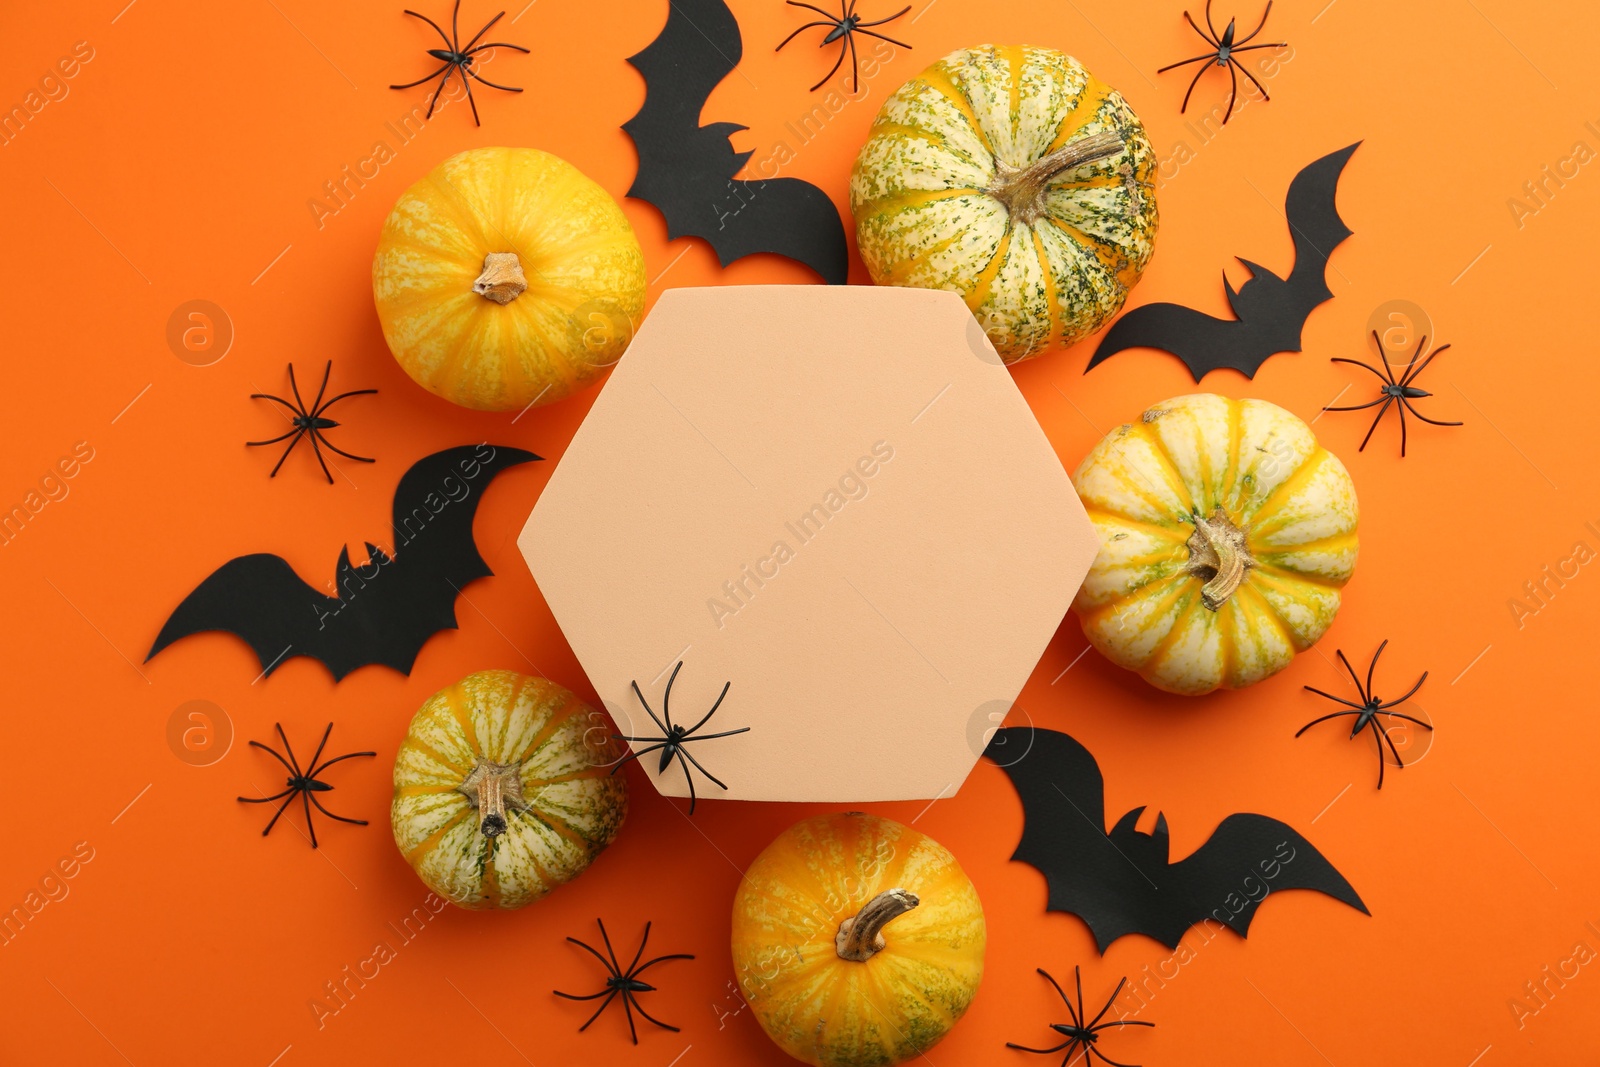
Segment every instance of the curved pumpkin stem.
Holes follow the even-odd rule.
[[[479,277],[473,283],[473,291],[501,305],[509,304],[528,288],[527,281],[516,252],[502,253],[488,253],[485,257],[483,269]]]
[[[996,175],[986,191],[1004,204],[1014,220],[1020,223],[1031,223],[1044,214],[1044,189],[1058,174],[1121,153],[1125,147],[1121,132],[1108,130],[1069,143],[1023,168],[1010,167],[997,161]]]
[[[1218,507],[1210,518],[1195,517],[1195,531],[1185,544],[1191,553],[1187,569],[1192,574],[1207,580],[1201,594],[1204,606],[1214,612],[1220,610],[1241,584],[1254,561],[1248,552],[1246,534],[1232,522],[1222,508]]]
[[[459,788],[473,803],[480,813],[479,828],[483,835],[491,840],[506,831],[508,827],[506,812],[508,808],[520,810],[527,807],[522,794],[522,785],[518,765],[500,765],[481,757]]]
[[[881,893],[868,902],[855,916],[842,922],[836,935],[836,952],[841,959],[864,962],[886,947],[886,943],[881,931],[888,922],[918,906],[921,902],[916,895],[902,888],[894,888]]]

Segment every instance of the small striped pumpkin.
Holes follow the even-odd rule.
[[[986,939],[985,917],[975,888],[950,852],[915,829],[881,817],[855,812],[814,817],[795,825],[772,842],[749,867],[735,895],[731,939],[733,962],[741,991],[763,1029],[785,1053],[816,1067],[879,1067],[916,1058],[942,1038],[970,1006],[982,976]]]
[[[1007,364],[1077,341],[1104,325],[1121,307],[1152,255],[1158,217],[1153,183],[1156,158],[1139,119],[1117,91],[1101,83],[1069,55],[1045,48],[986,45],[949,54],[899,89],[883,105],[854,166],[850,191],[860,253],[875,283],[950,290],[962,296]]]
[[[1089,641],[1112,661],[1168,692],[1191,695],[1252,684],[1287,666],[1295,654],[1312,646],[1331,625],[1358,557],[1358,506],[1353,482],[1339,459],[1319,445],[1308,425],[1286,410],[1264,401],[1197,394],[1164,401],[1107,435],[1082,462],[1072,480],[1100,537],[1101,549],[1074,603]]]
[[[480,410],[516,410],[557,401],[588,385],[621,357],[643,312],[646,282],[644,255],[617,202],[602,188],[561,158],[535,149],[492,147],[467,150],[448,159],[404,193],[384,222],[372,268],[374,297],[383,334],[398,363],[424,388],[459,405]]]
[[[499,670],[476,673],[434,695],[417,711],[396,757],[391,815],[395,843],[429,888],[463,908],[520,908],[580,874],[615,837],[627,811],[626,782],[608,771],[622,753],[613,740],[610,722],[566,689],[544,679]]]

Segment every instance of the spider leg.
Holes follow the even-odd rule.
[[[339,821],[351,824],[364,826],[369,824],[367,820],[350,818],[337,815],[329,811],[315,797],[311,797],[311,802],[320,811],[329,818]],[[308,790],[306,795],[311,796]]]
[[[1402,397],[1401,402],[1411,413],[1416,418],[1428,424],[1448,427],[1465,425],[1459,421],[1444,421],[1431,419],[1421,414],[1407,399]]]
[[[267,836],[275,824],[287,808],[293,801],[293,795],[300,790],[290,789],[289,795],[262,832],[262,836]]]
[[[845,40],[840,42],[839,56],[834,65],[824,77],[811,87],[809,91],[815,91],[827,82],[840,67],[847,52],[847,47],[850,35],[846,33]]]
[[[553,995],[577,1001],[583,1001],[594,1000],[608,995],[609,990],[604,989],[596,993],[587,995],[576,995],[567,993],[557,990],[553,991]]]
[[[308,431],[304,428],[300,428],[295,434],[294,438],[287,447],[277,463],[269,474],[269,477],[274,477],[299,441]]]
[[[1212,35],[1211,39],[1217,42],[1220,49],[1220,35],[1218,34],[1210,17],[1211,0],[1207,0],[1204,14],[1207,26]]]
[[[633,996],[631,991],[623,990],[623,1001],[633,1042],[636,1046],[638,1043],[638,1038],[632,1012],[632,1008]]]
[[[1064,1049],[1076,1042],[1077,1038],[1069,1038],[1068,1040],[1059,1045],[1049,1048],[1034,1048],[1011,1042],[1006,1042],[1006,1047],[1031,1053],[1048,1054]]]
[[[281,739],[284,743],[289,765],[296,776],[303,776],[286,735],[281,726],[281,723],[275,723],[275,727]]]
[[[1320,717],[1307,724],[1297,731],[1295,735],[1296,739],[1313,726],[1328,720],[1349,715],[1359,715],[1360,711],[1345,711],[1330,713]]]
[[[314,778],[317,767],[317,762],[330,736],[333,724],[330,722],[325,730],[325,732],[312,758],[308,763],[308,769],[306,773],[306,778]]]
[[[1186,108],[1193,91],[1201,77],[1209,69],[1209,65],[1202,65],[1199,69],[1187,90],[1182,104],[1180,107],[1181,114],[1186,112]]]
[[[1081,980],[1081,968],[1075,964],[1075,979],[1077,1006],[1077,1012],[1074,1016],[1074,1022],[1078,1027],[1086,1029],[1083,1020],[1087,1018],[1086,1011],[1084,1007]]]
[[[1351,364],[1366,369],[1378,377],[1386,384],[1397,384],[1390,376],[1370,365],[1360,361],[1343,357],[1332,357],[1331,362]],[[1376,330],[1373,334],[1376,338]]]
[[[298,391],[296,378],[292,361],[288,367],[291,384],[291,388],[300,414],[307,414],[309,410],[306,406],[301,396]]]
[[[1384,702],[1379,705],[1379,710],[1385,710],[1403,703],[1416,693],[1419,690],[1426,679],[1428,672],[1424,672],[1411,689],[1407,691],[1404,695],[1394,700]]]
[[[309,800],[310,790],[301,790],[307,826],[313,849],[319,848],[312,819],[311,808]]]
[[[252,798],[240,796],[236,799],[241,802],[254,803],[265,803],[274,801],[282,798],[295,791],[292,787],[270,797]]]
[[[697,798],[688,764],[684,760],[684,754],[682,748],[676,748],[674,752],[683,770],[690,794],[691,802],[689,814],[693,815],[697,801]]]
[[[299,776],[299,771],[274,750],[262,742],[251,740],[248,745],[262,749],[270,754],[295,776]]]
[[[911,49],[910,45],[893,38],[888,37],[870,30],[862,29],[858,26],[857,30],[852,32],[859,32],[888,42],[904,48]],[[878,23],[872,23],[871,25],[875,25]]]
[[[1209,34],[1205,31],[1200,29],[1199,25],[1195,23],[1188,11],[1186,9],[1183,13],[1184,19],[1189,23],[1194,31],[1205,40],[1220,50],[1220,42],[1217,38],[1213,29]],[[1209,11],[1206,15],[1208,27],[1210,26]]]
[[[439,26],[426,16],[418,12],[405,8],[404,13],[421,19],[435,29],[439,34],[448,48],[453,50],[453,46],[450,39]]]
[[[1272,0],[1268,0],[1262,19],[1255,30],[1241,40],[1236,43],[1240,45],[1246,44],[1262,31],[1270,13],[1272,6]],[[1238,50],[1237,45],[1233,50]]]
[[[810,28],[835,25],[833,22],[828,22],[814,21],[803,25],[795,30],[782,41],[773,51],[779,51],[796,36],[805,30]]]
[[[1104,1062],[1112,1067],[1137,1067],[1137,1065],[1125,1064],[1114,1060],[1107,1056],[1097,1048],[1093,1046],[1088,1046],[1090,1051],[1094,1055],[1098,1055]]]
[[[848,45],[852,63],[852,92],[859,91],[859,61],[854,40],[855,32],[845,34],[845,40]],[[875,36],[882,38],[881,35],[871,34]]]
[[[731,680],[725,684],[723,689],[716,700],[706,714],[692,727],[685,732],[691,736],[712,717],[724,699],[731,686]]]
[[[322,439],[322,444],[339,455],[352,460],[361,462],[374,463],[375,459],[368,457],[363,457],[349,453],[333,445],[324,436]]]
[[[481,121],[476,109],[475,100],[465,66],[458,67],[461,73],[461,81],[465,87],[476,126],[481,126]]]
[[[1398,413],[1401,431],[1401,457],[1404,458],[1406,454],[1407,440],[1407,428],[1405,415],[1407,407],[1403,402],[1396,409]]]
[[[439,98],[442,94],[443,90],[448,84],[455,65],[452,63],[447,63],[444,75],[430,100],[430,104],[427,112],[424,118],[431,118]]]
[[[1321,410],[1328,412],[1341,412],[1354,411],[1368,409],[1384,402],[1386,395],[1381,395],[1379,397],[1370,402],[1364,404],[1347,406],[1333,406],[1325,407]]]
[[[623,974],[607,932],[604,927],[602,920],[597,919],[597,924],[602,934],[602,938],[605,945],[610,960],[612,973],[618,976]]]
[[[458,53],[463,54],[469,53],[486,32],[504,16],[505,12],[502,11],[487,22],[473,38],[467,42],[466,46],[461,48],[457,49]]]
[[[310,430],[307,435],[312,444],[315,454],[329,484],[334,484],[333,480],[321,452],[319,443],[320,434],[314,430]]]
[[[610,773],[613,774],[628,762],[638,760],[652,752],[667,747],[673,743],[669,741],[664,741],[633,752],[616,763]],[[627,740],[642,740],[644,739],[623,738]]]
[[[1386,729],[1379,728],[1377,732],[1389,748],[1396,760],[1397,766],[1404,767],[1405,765],[1397,749],[1389,735]],[[1380,750],[1380,759],[1381,757],[1381,748]]]
[[[882,19],[869,22],[862,22],[857,24],[857,29],[875,26],[890,22],[903,16],[911,10],[911,6],[909,5],[895,14]]]
[[[1385,761],[1383,757],[1383,749],[1380,737],[1381,732],[1377,728],[1374,719],[1368,723],[1372,728],[1375,738],[1375,744],[1379,760],[1379,779],[1377,788],[1381,790],[1384,778]]]
[[[521,93],[525,90],[520,87],[510,87],[489,81],[469,68],[463,67],[463,71],[471,77],[491,87],[504,91]]]
[[[645,929],[637,952],[629,967],[624,973],[627,977],[632,978],[637,972],[638,965],[647,944],[652,922],[647,921]]]
[[[343,399],[357,395],[376,394],[378,389],[363,389],[350,391],[336,395],[322,404],[310,413],[314,417],[320,415],[330,408],[333,404]]]
[[[459,40],[459,11],[461,0],[455,0],[452,17],[451,46],[451,50],[458,52],[461,50],[456,46]]]
[[[286,400],[280,397],[271,394],[255,393],[250,395],[252,399],[266,399],[274,401],[282,405],[296,415],[301,415],[306,413],[295,407]]]
[[[488,50],[499,48],[509,48],[527,54],[531,53],[530,49],[525,47],[513,44],[509,42],[488,42],[471,49],[464,54],[473,55]]]
[[[377,753],[369,751],[367,752],[358,752],[346,754],[332,759],[324,763],[308,772],[308,777],[314,778],[328,767],[339,762],[350,758],[361,757],[375,757]]]
[[[1252,45],[1245,47],[1239,47],[1235,46],[1230,49],[1230,54],[1245,51],[1269,48],[1278,48],[1287,46],[1287,42],[1275,42]]]
[[[1055,990],[1068,1008],[1070,1013],[1072,1010],[1072,1005],[1065,993],[1055,979],[1046,971],[1042,968],[1036,968],[1037,972],[1044,977]]]
[[[665,723],[655,713],[643,696],[636,682],[631,683],[633,689],[641,704],[658,727],[662,730],[663,734],[670,734],[670,715]],[[667,707],[664,703],[664,712]],[[673,675],[676,676],[676,668]]]
[[[693,736],[686,736],[680,740],[680,744],[685,744],[689,742],[710,739],[714,739],[739,734],[750,731],[751,727],[745,727],[716,733]]]
[[[1382,711],[1384,715],[1400,718],[1429,730],[1432,731],[1434,728],[1432,724],[1418,718],[1402,713],[1387,711]]]
[[[785,0],[789,5],[811,10],[820,14],[829,20],[829,25],[836,25],[843,20],[841,17],[835,17],[831,13],[812,4],[808,3],[800,2],[800,0]]]
[[[391,89],[401,90],[411,88],[429,81],[447,70],[453,65],[447,62],[442,66],[429,75],[411,83],[391,85]]]
[[[1380,409],[1357,451],[1363,451],[1370,438],[1386,412],[1388,410],[1393,398],[1389,397]]]
[[[1345,705],[1358,711],[1365,710],[1365,705],[1356,703],[1313,687],[1305,686],[1303,688],[1318,695]]]
[[[1222,124],[1226,126],[1237,100],[1237,74],[1238,64],[1231,59],[1226,64],[1230,73],[1231,85],[1229,103]]]
[[[1410,384],[1433,359],[1451,347],[1450,343],[1437,348],[1424,359],[1421,364],[1410,370],[1398,383],[1403,386]]]
[[[1216,53],[1209,53],[1171,64],[1157,70],[1157,74],[1193,63],[1211,60],[1214,61],[1216,57]]]
[[[606,996],[606,998],[599,1007],[579,1029],[580,1033],[586,1030],[605,1010],[620,991],[619,989],[613,988]]]
[[[1253,75],[1250,71],[1241,64],[1233,64],[1244,73],[1246,77],[1261,93],[1265,100],[1270,100],[1270,96],[1265,88]],[[1267,47],[1265,46],[1256,46],[1259,47]]]
[[[690,954],[671,954],[654,958],[637,967],[631,972],[630,977],[635,977],[648,968],[660,962],[678,959],[692,959],[695,957]]]
[[[680,1028],[670,1024],[665,1023],[649,1015],[636,999],[633,999],[633,1005],[639,1012],[642,1017],[661,1028],[674,1032],[681,1032]]]
[[[1110,1009],[1125,986],[1127,981],[1126,977],[1124,976],[1116,989],[1106,1003],[1105,1007],[1101,1011],[1096,1017],[1085,1025],[1085,1029],[1093,1029],[1100,1021]]]
[[[1368,700],[1372,699],[1373,685],[1376,665],[1388,643],[1386,638],[1380,645],[1369,665],[1369,671],[1367,677],[1366,687],[1362,692],[1363,698]]]
[[[268,445],[282,441],[303,431],[299,428],[295,428],[280,436],[272,439],[260,441],[250,441],[246,442],[246,446],[257,446]]]
[[[596,957],[606,968],[609,974],[620,977],[620,972],[616,971],[613,964],[597,950],[588,944],[572,937],[568,936],[566,940],[584,949]]]
[[[681,761],[685,758],[704,774],[709,780],[724,790],[728,789],[724,783],[709,772],[685,749],[679,747],[674,751]]]

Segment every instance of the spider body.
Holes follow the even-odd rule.
[[[1080,968],[1075,967],[1077,1002],[1076,1008],[1053,977],[1042,968],[1036,969],[1056,991],[1066,1006],[1072,1021],[1068,1023],[1052,1023],[1049,1028],[1067,1040],[1051,1048],[1033,1048],[1010,1042],[1006,1042],[1006,1047],[1032,1053],[1049,1054],[1064,1050],[1065,1054],[1060,1067],[1065,1067],[1081,1055],[1086,1067],[1095,1056],[1114,1067],[1135,1067],[1111,1059],[1098,1049],[1097,1042],[1106,1028],[1132,1025],[1154,1027],[1153,1023],[1136,1020],[1118,1020],[1102,1023],[1101,1019],[1108,1013],[1127,981],[1124,977],[1105,1005],[1093,1019],[1088,1018],[1083,1002]]]
[[[1433,420],[1423,415],[1411,404],[1412,400],[1434,395],[1417,387],[1413,383],[1423,370],[1440,354],[1450,348],[1449,344],[1438,346],[1418,363],[1427,340],[1425,335],[1419,337],[1417,348],[1404,366],[1404,373],[1397,379],[1387,358],[1378,332],[1374,329],[1372,336],[1382,359],[1382,369],[1357,360],[1335,357],[1332,362],[1352,364],[1367,370],[1377,376],[1381,382],[1378,398],[1368,403],[1348,406],[1324,407],[1324,411],[1357,411],[1381,405],[1358,450],[1363,451],[1384,414],[1397,402],[1401,431],[1401,457],[1406,456],[1407,430],[1405,417],[1407,410],[1416,418],[1431,425],[1448,427],[1460,426],[1464,423]]]
[[[636,999],[636,994],[657,991],[655,987],[637,977],[646,969],[664,961],[679,959],[694,959],[691,954],[668,954],[640,963],[650,933],[651,923],[647,921],[638,951],[627,969],[622,968],[610,942],[602,920],[596,919],[606,950],[605,956],[588,944],[570,936],[565,939],[595,956],[606,969],[608,976],[601,991],[592,994],[578,995],[556,990],[554,995],[568,999],[582,1001],[604,998],[599,1007],[579,1029],[582,1033],[599,1017],[615,998],[621,996],[634,1044],[639,1044],[633,1016],[635,1009],[645,1019],[663,1029],[680,1033],[680,1028],[663,1022],[648,1014]]]
[[[632,742],[652,742],[619,761],[612,769],[612,775],[628,762],[659,750],[658,774],[665,773],[675,758],[682,768],[691,797],[690,814],[694,812],[697,799],[689,763],[695,767],[713,783],[726,791],[727,786],[708,771],[686,748],[689,742],[720,738],[748,732],[751,728],[745,727],[709,734],[696,733],[716,713],[731,686],[731,682],[726,683],[716,700],[701,720],[689,727],[673,723],[670,714],[670,691],[683,664],[680,660],[673,669],[663,697],[663,714],[658,717],[643,696],[635,680],[632,687],[641,704],[663,734],[661,738],[614,735],[617,739]]]
[[[1355,719],[1349,736],[1352,740],[1363,730],[1370,730],[1374,737],[1379,763],[1378,789],[1381,789],[1384,779],[1384,746],[1385,742],[1400,768],[1405,765],[1386,727],[1380,726],[1376,718],[1380,715],[1404,720],[1431,731],[1432,725],[1416,717],[1391,710],[1410,699],[1421,687],[1428,675],[1426,671],[1404,695],[1395,700],[1384,701],[1373,692],[1373,682],[1377,661],[1388,644],[1386,639],[1373,656],[1364,685],[1341,650],[1336,651],[1336,655],[1352,678],[1362,702],[1356,703],[1307,685],[1306,690],[1345,706],[1351,710],[1337,711],[1320,717],[1305,725],[1295,735],[1296,739],[1316,724],[1349,715]]]
[[[355,390],[339,394],[325,401],[323,399],[331,371],[331,359],[326,365],[324,378],[314,401],[308,408],[299,394],[292,362],[288,367],[294,403],[272,394],[253,393],[250,398],[271,400],[287,409],[292,430],[269,440],[246,442],[247,446],[263,446],[291,439],[268,477],[274,477],[294,448],[303,437],[310,440],[317,459],[329,484],[334,484],[321,450],[322,446],[351,460],[369,463],[376,462],[372,458],[353,455],[334,446],[323,435],[323,431],[340,426],[340,423],[325,416],[325,411],[338,401],[357,395],[376,394],[376,389]]]
[[[266,803],[286,798],[262,832],[262,836],[268,835],[278,820],[297,797],[301,799],[312,847],[318,847],[311,811],[313,805],[326,816],[337,821],[358,825],[368,825],[367,820],[354,819],[336,815],[327,810],[313,794],[331,791],[334,787],[317,777],[332,765],[350,758],[377,756],[373,751],[350,753],[318,763],[334,725],[330,722],[311,760],[305,769],[301,769],[280,723],[275,725],[277,732],[285,747],[286,758],[268,745],[252,740],[248,743],[269,753],[290,772],[284,790],[270,797],[253,798],[240,796],[238,801],[248,803]]]
[[[848,52],[852,60],[852,92],[859,87],[859,63],[853,34],[860,33],[909,49],[910,45],[873,31],[870,27],[879,26],[898,19],[911,10],[909,5],[893,15],[874,21],[864,21],[855,11],[857,0],[841,0],[840,14],[836,16],[825,10],[800,0],[785,0],[789,5],[804,8],[822,15],[824,20],[809,22],[796,29],[774,49],[779,51],[801,32],[811,28],[828,27],[828,31],[818,47],[824,47],[835,42],[840,42],[839,55],[834,65],[824,77],[811,87],[810,91],[815,91],[828,81],[839,68]]]
[[[1286,42],[1249,44],[1263,29],[1272,6],[1271,0],[1267,4],[1260,23],[1250,34],[1236,40],[1236,19],[1231,18],[1224,31],[1218,35],[1210,18],[1211,1],[1207,0],[1205,13],[1206,29],[1202,30],[1186,10],[1183,15],[1197,34],[1212,47],[1212,51],[1160,68],[1159,73],[1196,63],[1201,64],[1184,97],[1180,113],[1186,112],[1187,104],[1201,76],[1212,67],[1227,67],[1230,73],[1231,85],[1228,107],[1223,119],[1224,126],[1230,117],[1237,97],[1237,75],[1240,69],[1262,94],[1263,99],[1270,100],[1270,96],[1254,75],[1235,58],[1236,53],[1267,48],[1286,47]]]
[[[420,19],[433,28],[444,41],[446,47],[426,50],[429,56],[444,64],[426,76],[411,83],[391,85],[391,89],[408,89],[440,77],[440,83],[432,97],[425,117],[431,118],[438,100],[453,74],[458,74],[467,94],[476,125],[481,125],[469,79],[474,79],[486,85],[503,91],[521,93],[523,88],[505,86],[490,81],[471,68],[480,53],[497,48],[508,48],[527,54],[530,50],[524,47],[504,42],[477,43],[487,31],[505,15],[504,10],[489,20],[465,46],[461,45],[458,25],[460,0],[456,0],[452,17],[452,30],[449,36],[433,21],[418,12],[406,9],[404,13]]]

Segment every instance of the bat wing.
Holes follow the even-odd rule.
[[[481,493],[501,470],[541,458],[521,449],[483,445],[448,449],[420,459],[402,477],[394,494],[392,514],[396,559],[368,543],[369,564],[353,567],[347,550],[342,550],[334,573],[338,596],[326,596],[303,581],[283,558],[266,553],[234,558],[203,581],[176,609],[161,630],[146,660],[180,638],[209,629],[234,633],[250,644],[268,675],[289,658],[307,656],[323,662],[338,681],[361,665],[382,664],[407,674],[423,644],[439,630],[457,628],[453,602],[464,585],[493,573],[478,552],[471,529]]]
[[[341,603],[305,583],[285,560],[274,554],[260,553],[233,558],[204,579],[169,616],[146,657],[146,662],[175,641],[203,631],[225,631],[242,638],[256,654],[265,674],[271,672],[293,648],[313,648],[319,619],[338,610]]]
[[[1102,951],[1116,938],[1139,928],[1128,926],[1124,917],[1144,909],[1128,905],[1155,891],[1148,877],[1112,844],[1105,831],[1103,778],[1094,757],[1068,734],[1029,727],[1011,727],[998,730],[985,751],[985,756],[1002,767],[1017,790],[1024,812],[1024,831],[1012,859],[1034,866],[1045,876],[1048,892],[1047,910],[1074,913],[1088,925]]]
[[[1085,369],[1085,373],[1113,355],[1128,348],[1142,347],[1159,349],[1177,356],[1184,363],[1197,383],[1209,370],[1231,365],[1244,339],[1245,328],[1239,321],[1219,319],[1178,304],[1159,302],[1140,306],[1124,314],[1105,334]]]
[[[1366,914],[1371,914],[1352,886],[1314,846],[1295,830],[1278,820],[1263,815],[1246,813],[1227,816],[1208,840],[1190,856],[1170,866],[1164,888],[1190,903],[1184,927],[1209,919],[1223,923],[1244,937],[1261,902],[1273,893],[1288,889],[1307,889],[1321,892]]]
[[[1301,309],[1301,323],[1310,311],[1333,296],[1326,283],[1326,267],[1332,251],[1353,233],[1338,214],[1336,203],[1337,183],[1348,160],[1361,142],[1357,142],[1317,160],[1303,168],[1291,182],[1286,198],[1285,211],[1295,247],[1295,265],[1287,281],[1297,309]]]
[[[722,0],[672,0],[664,29],[650,45],[628,60],[646,81],[646,98],[639,112],[622,126],[636,145],[640,167],[627,195],[652,203],[666,219],[669,239],[695,235],[709,242],[723,266],[757,252],[773,252],[806,264],[831,284],[845,284],[849,264],[842,220],[832,200],[813,184],[792,178],[747,181],[734,178],[751,154],[734,151],[728,135],[746,127],[726,122],[700,126],[700,114],[712,90],[734,69],[743,54],[738,22]]]

